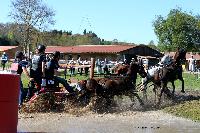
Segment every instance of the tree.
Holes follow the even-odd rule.
[[[84,29],[83,33],[85,36],[87,32],[86,29]]]
[[[38,31],[42,31],[46,29],[47,28],[49,24],[54,24],[53,16],[55,16],[54,12],[52,9],[48,8],[46,4],[41,0],[13,0],[11,6],[12,9],[9,15],[10,17],[14,19],[18,26],[18,30],[20,31],[22,40],[20,43],[22,43],[22,47],[24,48],[24,52],[29,54],[30,56],[30,46],[34,37],[32,36],[38,36],[40,35]]]
[[[200,17],[196,16],[193,16],[192,13],[188,13],[184,12],[180,9],[172,9],[168,15],[166,19],[164,17],[160,16],[158,16],[156,20],[153,22],[154,30],[154,31],[157,36],[159,40],[159,42],[158,47],[169,51],[173,51],[177,48],[179,47],[184,48],[189,51],[195,51],[198,49],[199,51],[200,35]]]
[[[153,40],[151,40],[148,45],[150,48],[154,49],[159,50],[156,45],[155,45]]]

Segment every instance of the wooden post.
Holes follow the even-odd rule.
[[[90,74],[90,78],[91,80],[94,76],[94,72],[95,64],[95,59],[93,58],[91,58],[91,63]]]

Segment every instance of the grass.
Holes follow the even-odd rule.
[[[173,114],[180,117],[188,118],[192,120],[200,122],[200,100],[195,100],[191,101],[188,101],[181,104],[175,105],[176,106],[167,107],[163,109],[165,112]]]
[[[89,74],[87,77],[84,73],[83,75],[78,74],[70,76],[70,74],[67,74],[66,76],[66,80],[69,81],[71,79],[76,79],[77,81],[87,79],[89,78]],[[23,76],[21,76],[24,88],[28,88],[29,79],[27,77],[23,72],[22,75]],[[65,78],[64,74],[63,74],[59,77]]]

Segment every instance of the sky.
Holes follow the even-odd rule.
[[[58,30],[69,31],[71,30],[73,34],[80,33],[78,34],[83,34],[83,30],[92,31],[98,35],[102,39],[110,41],[117,39],[118,41],[139,44],[148,44],[152,39],[156,45],[158,40],[154,32],[153,21],[156,20],[156,16],[160,15],[164,17],[169,13],[171,9],[181,8],[182,11],[191,12],[195,15],[200,14],[200,10],[199,6],[200,4],[200,0],[43,0],[47,5],[55,11],[55,16],[54,18],[56,22],[54,26],[49,27],[49,30],[57,29]],[[10,10],[11,0],[1,0],[0,7],[0,23],[13,22],[8,16]]]

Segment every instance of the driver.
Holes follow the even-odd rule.
[[[74,91],[72,87],[70,86],[69,85],[65,79],[57,76],[61,73],[58,72],[58,68],[60,67],[58,62],[60,58],[60,53],[59,51],[55,51],[53,54],[53,58],[47,63],[46,74],[46,78],[50,79],[54,79],[55,81],[56,82],[61,83],[69,93],[73,93]]]

